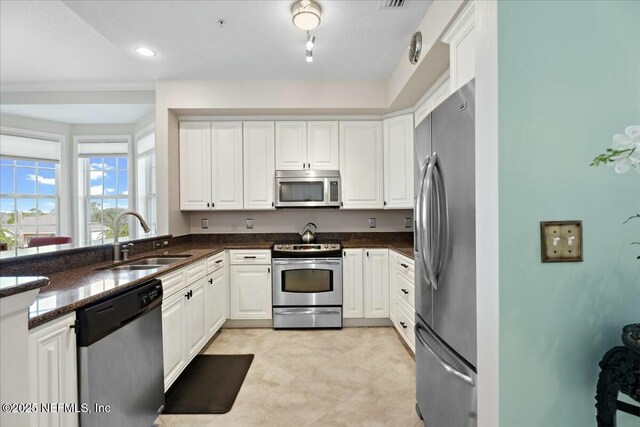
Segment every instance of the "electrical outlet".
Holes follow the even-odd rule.
[[[368,222],[369,224],[369,228],[376,228],[376,218],[369,218]]]
[[[412,223],[411,218],[404,218],[404,228],[408,228],[407,229],[412,227]]]
[[[202,218],[201,221],[201,228],[204,229],[208,229],[209,225],[208,219],[206,218]]]
[[[542,262],[575,262],[582,261],[582,226],[581,221],[549,221],[540,223],[541,241],[541,254]]]
[[[253,220],[252,218],[248,218],[247,220],[246,218],[246,228],[249,229],[253,229]]]

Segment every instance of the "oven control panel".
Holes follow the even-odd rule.
[[[273,250],[281,252],[302,253],[314,253],[329,252],[338,251],[342,248],[339,243],[311,243],[309,244],[278,244],[274,245]]]

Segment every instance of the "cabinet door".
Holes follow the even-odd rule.
[[[364,300],[364,316],[368,318],[389,317],[389,299],[388,268],[389,266],[387,249],[364,249],[365,255],[363,258],[364,270],[363,278]]]
[[[396,252],[392,250],[387,251],[389,255],[388,259],[389,283],[389,301],[392,302],[397,293],[399,277],[398,279],[398,256]],[[394,310],[390,310],[389,316],[392,321],[394,320],[395,312]]]
[[[243,210],[243,171],[242,122],[211,122],[211,128],[212,151],[211,155],[212,193],[213,208],[217,210]]]
[[[207,282],[205,286],[205,319],[207,339],[211,338],[220,328],[226,319],[227,304],[227,296],[226,267],[218,270],[207,277]]]
[[[382,123],[378,121],[354,121],[352,122],[340,122],[340,169],[342,180],[342,207],[346,209],[378,209],[383,208],[383,160]]]
[[[310,169],[319,170],[339,170],[339,156],[338,121],[311,121],[307,123],[307,133],[308,137],[307,144],[307,162]]]
[[[399,208],[404,209],[411,209],[413,205],[413,130],[413,114],[408,114],[383,121],[384,131],[384,205],[385,209]]]
[[[187,299],[187,331],[186,329],[188,361],[195,356],[206,342],[207,338],[206,333],[207,329],[205,325],[205,298],[204,291],[207,278],[203,278],[198,281],[188,288],[189,296]]]
[[[231,294],[231,310],[230,317],[233,319],[272,319],[271,292],[271,270],[269,265],[231,265],[231,272],[230,288]]]
[[[363,254],[362,249],[345,249],[343,252],[343,318],[359,318],[363,317],[363,276],[362,278],[363,266],[362,262]]]
[[[450,81],[451,93],[456,91],[475,77],[475,59],[477,32],[475,28],[475,2],[468,2],[442,38],[443,42],[449,44],[450,64]]]
[[[162,304],[163,355],[164,375],[164,386],[166,391],[186,365],[187,361],[186,349],[186,329],[187,325],[186,316],[186,304],[185,289],[164,300]]]
[[[274,122],[243,122],[244,194],[244,209],[248,210],[267,209],[274,209],[274,173],[275,169],[274,158]]]
[[[78,404],[77,378],[76,339],[74,331],[71,327],[75,322],[75,312],[29,331],[29,384],[30,402],[38,404],[59,403]],[[38,411],[30,416],[31,426],[78,426],[78,415],[73,412],[48,412]]]
[[[306,122],[302,121],[280,121],[275,123],[275,148],[276,170],[300,170],[307,169],[307,143]]]
[[[205,210],[210,209],[211,200],[211,135],[210,122],[180,122],[180,139],[179,143],[180,153],[180,202],[181,210]]]

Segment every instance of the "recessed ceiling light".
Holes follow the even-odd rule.
[[[291,6],[292,22],[298,28],[307,31],[312,30],[319,26],[321,21],[321,8],[314,0],[299,0]]]
[[[135,49],[136,53],[146,57],[152,57],[156,55],[156,54],[152,49],[145,47],[138,47],[136,48]]]

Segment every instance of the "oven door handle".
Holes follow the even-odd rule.
[[[273,260],[274,265],[291,265],[293,266],[302,264],[331,265],[340,265],[342,261],[332,261],[313,259],[297,259],[293,260]]]
[[[314,314],[321,315],[336,314],[340,314],[340,310],[332,310],[304,309],[285,309],[283,310],[281,309],[277,311],[277,314]]]

